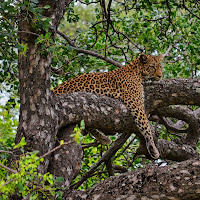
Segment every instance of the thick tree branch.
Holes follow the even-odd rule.
[[[192,147],[188,145],[176,144],[176,143],[172,141],[165,140],[159,139],[157,145],[161,156],[160,157],[160,158],[168,160],[179,161],[177,162],[182,161],[194,158],[195,157],[196,157],[200,158],[200,156]]]
[[[66,94],[56,97],[59,99],[56,101],[61,103],[57,106],[60,111],[59,114],[60,114],[59,118],[63,121],[60,121],[60,127],[64,127],[74,123],[77,124],[83,119],[88,127],[92,127],[97,128],[102,131],[107,135],[111,135],[117,133],[135,133],[141,140],[141,146],[138,151],[138,153],[148,156],[143,139],[140,134],[135,125],[131,114],[124,104],[121,101],[104,96],[82,92],[78,92],[76,93]],[[152,85],[145,85],[146,97],[146,104],[149,109],[155,112],[158,109],[164,105],[169,104],[179,104],[180,101],[183,104],[199,104],[200,94],[198,91],[199,85],[198,80],[176,79],[171,79],[167,80],[163,80],[156,83],[152,83],[154,86],[154,90],[151,89]],[[172,144],[172,148],[171,153],[167,153],[163,151],[163,156],[161,152],[161,158],[179,160],[179,156],[176,156],[180,153],[176,146]],[[188,154],[196,156],[196,151],[191,151],[186,149],[185,155]],[[165,94],[163,91],[163,89],[167,91]],[[184,157],[188,160],[188,155]],[[187,83],[187,87],[183,86]],[[177,88],[181,85],[180,89]],[[166,152],[168,149],[166,147]],[[174,152],[178,151],[178,153]]]
[[[180,199],[184,200],[193,199],[200,199],[200,162],[197,158],[197,160],[190,160],[176,164],[171,166],[159,167],[154,165],[150,165],[143,169],[136,170],[116,176],[107,179],[96,185],[90,189],[86,191],[79,191],[75,190],[68,193],[66,193],[65,199],[83,200],[102,199],[107,199],[111,200],[120,199],[158,199],[162,200],[169,199]]]
[[[133,120],[130,113],[126,107],[121,101],[104,96],[95,94],[89,95],[83,92],[77,92],[79,93],[66,94],[57,97],[59,102],[62,104],[60,110],[61,110],[59,119],[62,119],[61,126],[66,126],[72,123],[79,123],[83,118],[89,126],[99,127],[99,129],[107,133],[111,134],[116,132],[131,131],[136,130],[133,127]],[[183,104],[200,105],[200,94],[199,90],[200,86],[200,80],[192,79],[194,80],[186,79],[168,79],[157,82],[147,83],[144,88],[145,92],[145,102],[147,110],[154,111],[154,112],[159,108],[165,107],[169,105],[176,104]],[[112,129],[109,128],[112,123],[113,125]],[[100,114],[97,118],[96,113]],[[71,115],[67,115],[68,112]]]
[[[182,131],[186,133],[187,133],[187,137],[185,139],[184,143],[193,146],[195,149],[199,140],[200,134],[200,128],[199,117],[196,115],[195,115],[194,111],[190,110],[189,108],[177,105],[176,106],[170,107],[166,107],[158,109],[158,111],[159,115],[176,118],[184,121],[189,124],[189,127],[187,129],[179,131],[182,132]]]
[[[187,128],[185,129],[180,129],[184,126],[180,127],[177,127],[177,124],[174,124],[169,118],[163,117],[162,116],[162,121],[163,123],[161,124],[165,125],[167,129],[171,132],[180,133],[186,133],[187,132]],[[178,135],[182,137],[182,135],[180,134]],[[166,110],[168,108],[167,106]]]
[[[195,105],[200,106],[200,80],[196,79],[166,79],[158,82],[149,82],[144,85],[144,89],[146,96],[145,98],[146,108],[148,112],[149,113],[158,108],[167,107],[165,106],[174,105]]]

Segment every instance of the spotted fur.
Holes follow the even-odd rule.
[[[124,103],[131,112],[135,120],[135,122],[145,139],[148,151],[152,158],[156,159],[159,157],[159,153],[155,145],[148,120],[144,110],[143,87],[143,81],[151,79],[159,80],[162,76],[162,69],[161,65],[162,55],[158,56],[154,56],[142,54],[129,64],[121,68],[112,71],[101,73],[90,73],[81,75],[71,79],[63,83],[56,87],[53,91],[55,95],[59,95],[70,92],[82,91],[91,92],[108,96],[114,98],[119,99],[124,102]]]

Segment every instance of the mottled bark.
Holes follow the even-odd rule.
[[[41,53],[41,46],[35,44],[36,35],[41,33],[33,29],[32,23],[32,19],[26,19],[32,15],[27,15],[27,11],[21,11],[20,18],[19,26],[19,30],[20,42],[23,44],[27,44],[28,49],[25,54],[19,54],[19,69],[20,91],[20,117],[18,129],[16,138],[16,142],[19,142],[23,135],[26,139],[27,144],[24,150],[29,151],[38,150],[40,155],[42,155],[47,152],[55,146],[55,137],[57,133],[58,129],[58,117],[56,113],[55,102],[51,94],[50,87],[50,79],[51,53],[44,57]],[[52,17],[52,25],[56,30],[64,13],[65,10],[71,1],[72,0],[64,0],[52,1],[39,1],[40,6],[49,5],[51,6],[48,12],[43,13],[44,17]],[[43,173],[47,170],[49,161],[47,157],[41,166],[40,164],[39,171]],[[52,34],[54,38],[54,33],[52,33]]]
[[[55,143],[55,139],[54,139],[58,129],[58,118],[55,112],[55,108],[51,94],[50,87],[50,75],[49,68],[51,61],[51,55],[45,58],[35,53],[40,49],[35,45],[29,43],[29,49],[26,54],[26,57],[22,55],[19,56],[19,66],[20,88],[20,117],[17,135],[16,138],[16,142],[20,141],[21,137],[25,136],[27,144],[25,148],[28,151],[39,150],[41,156],[42,155],[47,152],[54,147]],[[46,159],[44,163],[45,166],[48,166],[48,159]],[[44,172],[44,169],[40,168],[41,172]]]
[[[141,169],[122,174],[117,176],[113,176],[105,180],[86,191],[67,191],[65,198],[67,200],[102,200],[106,199],[113,200],[151,200],[155,199],[162,200],[195,200],[200,199],[200,160],[189,160],[171,166],[159,167],[154,165],[150,165],[143,169]]]
[[[159,108],[165,107],[169,105],[195,105],[200,106],[200,80],[198,79],[164,79],[158,82],[148,83],[147,82],[144,86],[145,95],[146,111],[147,109],[149,113],[150,112]]]
[[[83,152],[81,146],[77,144],[74,140],[75,139],[69,135],[73,134],[74,127],[76,126],[73,125],[60,129],[58,135],[57,134],[58,141],[55,146],[59,146],[59,141],[63,140],[69,142],[71,141],[72,143],[67,145],[63,145],[60,149],[54,152],[51,156],[50,162],[49,166],[48,171],[56,177],[63,177],[64,181],[60,183],[60,186],[66,187],[68,188],[71,182],[78,174],[80,170],[81,166],[81,161],[83,156]]]

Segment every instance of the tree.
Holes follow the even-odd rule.
[[[96,198],[103,199],[135,199],[168,199],[172,198],[199,199],[199,162],[198,145],[200,130],[199,117],[200,111],[198,107],[200,103],[199,80],[194,78],[198,76],[197,68],[199,64],[198,47],[198,42],[199,31],[196,27],[199,21],[198,9],[194,6],[199,2],[184,2],[170,1],[156,3],[148,1],[133,2],[103,1],[92,2],[88,1],[81,2],[87,4],[94,3],[98,5],[96,9],[97,20],[86,33],[79,33],[75,38],[71,39],[65,34],[57,30],[66,9],[68,13],[68,21],[78,18],[71,12],[74,8],[68,8],[73,0],[45,1],[31,0],[16,3],[11,1],[14,5],[4,1],[1,5],[3,28],[2,43],[5,51],[1,53],[1,58],[5,64],[8,60],[11,64],[17,55],[13,48],[13,44],[21,50],[18,56],[20,111],[20,118],[15,142],[22,145],[24,136],[26,143],[24,147],[24,152],[33,152],[37,150],[39,158],[45,158],[38,167],[38,171],[41,175],[49,172],[56,177],[63,177],[64,181],[59,184],[66,188],[63,193],[65,199],[92,199]],[[64,80],[78,73],[89,65],[96,65],[99,71],[106,69],[110,70],[116,67],[121,67],[124,61],[127,63],[133,55],[142,52],[152,52],[156,54],[163,50],[168,57],[167,64],[165,68],[165,76],[169,77],[170,71],[173,75],[189,79],[166,79],[154,83],[145,83],[145,98],[146,110],[151,114],[150,120],[155,122],[155,126],[160,134],[157,145],[161,155],[160,157],[164,162],[168,160],[181,162],[171,166],[159,167],[155,165],[147,166],[143,169],[133,171],[112,177],[84,192],[75,190],[89,177],[93,176],[97,168],[104,162],[109,176],[113,176],[116,169],[121,173],[128,170],[123,167],[118,167],[113,164],[111,159],[134,132],[140,139],[140,146],[132,157],[132,163],[138,155],[144,155],[149,158],[143,139],[135,126],[130,113],[123,103],[117,100],[94,94],[79,92],[55,97],[51,91],[50,76],[51,69],[54,74],[63,76],[68,68],[68,73]],[[121,134],[111,146],[80,180],[69,187],[72,180],[76,177],[80,170],[82,157],[82,151],[81,146],[74,142],[71,136],[75,127],[83,119],[87,127],[93,127],[111,135],[117,132]],[[16,66],[7,65],[11,76],[11,80],[16,81],[15,72]],[[17,36],[10,21],[18,19]],[[5,43],[19,37],[19,41],[10,45]],[[18,173],[12,169],[1,164],[3,168],[13,173]],[[191,23],[190,32],[186,28],[186,23],[189,19]],[[20,14],[16,16],[16,11],[20,7]],[[171,71],[169,63],[173,63],[174,67]],[[81,68],[71,68],[77,64]],[[183,188],[189,179],[186,190]],[[107,67],[101,67],[107,61]],[[79,133],[83,128],[76,128]],[[5,10],[13,11],[13,15]],[[5,31],[13,33],[5,35]],[[13,53],[14,57],[5,52]],[[60,63],[66,63],[66,68]],[[131,142],[124,149],[129,148]],[[12,32],[6,29],[13,28]],[[26,199],[30,196],[25,193]],[[192,69],[187,71],[189,65]],[[56,81],[58,77],[51,78]],[[60,34],[61,38],[55,36]],[[4,73],[8,70],[4,69]]]

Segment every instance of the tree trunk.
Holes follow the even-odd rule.
[[[25,54],[19,54],[19,59],[18,59],[20,87],[20,117],[16,140],[17,144],[23,136],[25,137],[27,144],[24,150],[29,151],[38,150],[40,155],[42,155],[52,149],[55,145],[55,137],[58,131],[58,117],[56,111],[55,105],[56,105],[54,98],[50,90],[50,69],[52,56],[49,54],[45,56],[41,54],[41,45],[36,45],[35,41],[37,33],[32,26],[32,19],[27,20],[26,13],[27,12],[21,11],[21,17],[19,25],[19,30],[20,42],[23,44],[27,44],[28,49]],[[39,1],[39,5],[43,6],[47,4],[51,6],[47,13],[43,13],[44,17],[52,17],[52,25],[56,31],[65,10],[71,2],[73,0],[59,0],[57,1]],[[39,172],[43,173],[46,171],[49,163],[49,158],[47,157],[43,163],[39,168]],[[53,38],[55,33],[52,33]]]

